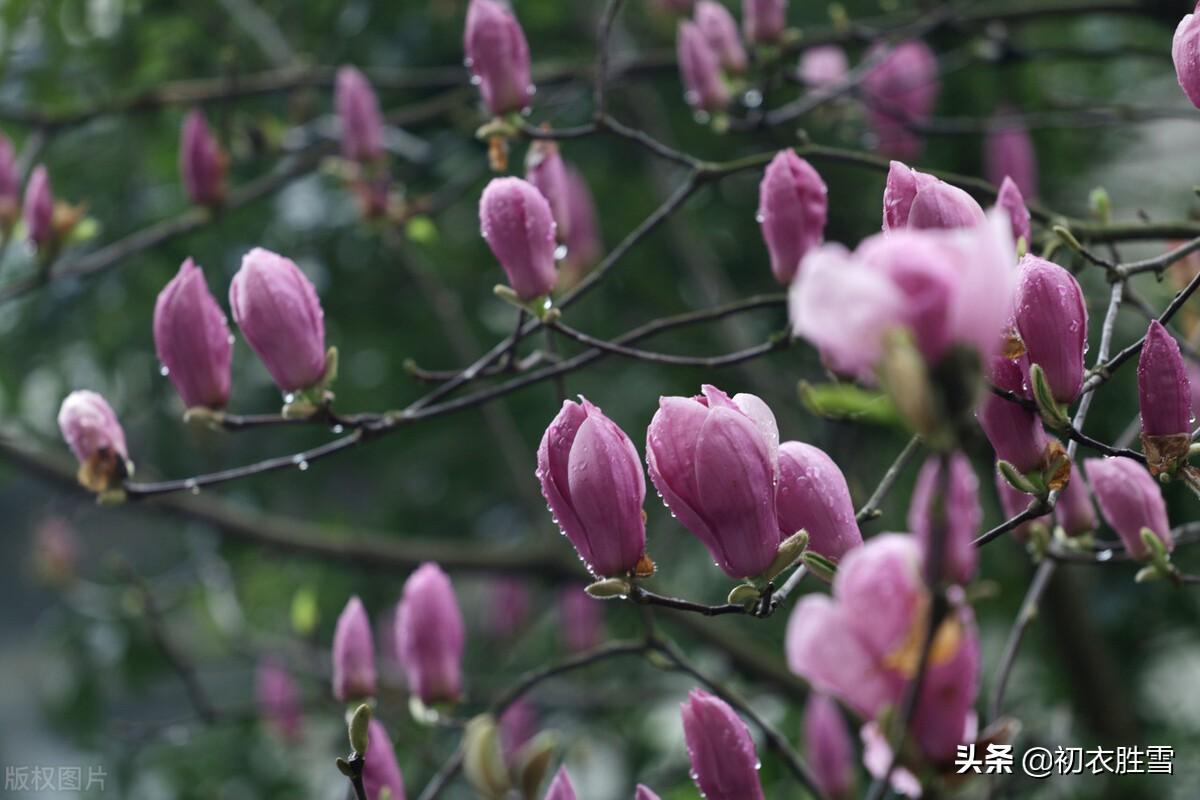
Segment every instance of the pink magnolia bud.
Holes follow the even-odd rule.
[[[811,770],[818,786],[832,800],[846,800],[851,796],[854,780],[854,751],[845,720],[836,703],[828,696],[814,691],[809,697],[804,714],[804,744]]]
[[[389,790],[391,800],[406,800],[405,787],[392,742],[383,724],[376,719],[371,719],[368,726],[368,747],[364,760],[362,777],[367,800],[380,800],[384,789]]]
[[[260,717],[276,729],[283,738],[294,741],[300,737],[302,723],[301,716],[300,693],[291,676],[281,663],[273,659],[268,658],[260,661],[256,671],[256,701]]]
[[[497,638],[504,639],[513,636],[523,628],[529,619],[533,601],[529,590],[522,580],[515,578],[502,578],[492,581],[488,588],[487,617],[489,634]]]
[[[229,299],[234,319],[250,346],[262,361],[280,389],[286,393],[309,388],[323,379],[327,367],[324,334],[324,315],[315,288],[293,261],[263,248],[255,248],[244,256],[239,270],[231,282]]]
[[[700,0],[696,4],[694,14],[695,23],[704,35],[722,67],[730,73],[743,73],[748,65],[748,58],[741,41],[736,21],[726,7],[716,0]]]
[[[63,437],[78,461],[84,462],[106,452],[112,452],[124,459],[128,457],[124,432],[112,408],[100,394],[87,390],[80,390],[71,393],[62,403],[58,417],[58,423]]]
[[[1042,466],[1048,441],[1038,412],[1034,409],[989,392],[977,414],[977,418],[998,459],[1011,463],[1022,473],[1034,472]],[[999,355],[991,362],[990,379],[993,385],[1025,399],[1031,399],[1026,381],[1028,363],[1024,356],[1018,362]]]
[[[224,198],[225,161],[221,150],[210,132],[203,112],[197,107],[186,114],[182,128],[179,159],[181,175],[188,198],[193,204],[210,206],[219,204]]]
[[[764,44],[775,42],[781,35],[786,25],[787,0],[742,0],[743,30],[749,42]]]
[[[567,227],[565,265],[576,272],[587,269],[599,260],[603,251],[599,223],[593,198],[585,178],[577,169],[567,166],[567,202],[569,223]]]
[[[229,399],[232,349],[226,318],[206,284],[202,270],[189,258],[183,262],[178,273],[158,294],[153,317],[153,331],[157,356],[187,408],[199,407],[223,408]]]
[[[918,476],[908,513],[908,527],[924,548],[928,547],[932,539],[934,525],[945,524],[942,578],[958,584],[968,584],[974,576],[978,565],[978,551],[972,543],[980,532],[982,513],[978,493],[978,480],[967,456],[960,451],[951,455],[947,495],[939,499],[944,484],[940,456],[932,456],[925,462]],[[935,520],[939,506],[945,522]]]
[[[461,664],[465,641],[464,625],[456,597],[448,576],[436,563],[424,563],[407,579],[395,614],[395,632],[397,652],[405,671],[410,691],[427,705],[443,702],[454,702],[460,697],[462,688]]]
[[[699,111],[712,112],[719,111],[726,107],[730,100],[730,95],[721,75],[718,57],[701,30],[694,22],[684,20],[679,23],[676,42],[678,63],[685,92],[685,99],[688,104]]]
[[[605,639],[604,608],[603,603],[587,595],[582,586],[575,586],[561,590],[558,595],[557,609],[559,620],[559,631],[562,643],[567,650],[574,653],[584,652],[597,646]]]
[[[467,64],[480,88],[485,106],[495,116],[520,111],[530,105],[533,92],[529,49],[525,35],[519,23],[508,7],[495,0],[471,0],[467,13],[464,42]]]
[[[759,397],[745,393],[730,397],[712,385],[704,385],[700,397],[662,397],[647,433],[647,461],[652,482],[675,517],[707,546],[717,565],[732,578],[755,577],[767,568],[776,555],[781,537],[775,502],[779,471],[778,431],[773,413]]]
[[[883,194],[883,231],[903,229],[908,227],[910,211],[918,193],[937,184],[940,180],[934,176],[911,168],[899,161],[891,160]]]
[[[510,285],[521,299],[530,300],[550,293],[556,281],[555,254],[555,225],[549,202],[532,184],[518,178],[507,177],[493,179],[484,190],[480,203],[480,218],[482,235],[506,272]]]
[[[1094,531],[1098,522],[1090,491],[1076,464],[1071,471],[1071,476],[1065,488],[1061,491],[1055,506],[1055,519],[1068,536],[1075,536]]]
[[[7,136],[0,132],[0,229],[7,230],[15,221],[20,205],[20,176],[12,143]]]
[[[1175,31],[1172,44],[1172,56],[1179,84],[1193,104],[1200,109],[1200,20],[1194,12],[1183,17]]]
[[[849,68],[848,60],[844,50],[836,45],[824,45],[806,49],[801,56],[798,69],[801,81],[810,89],[820,89],[829,87],[844,79]]]
[[[776,504],[781,536],[785,538],[803,529],[809,536],[808,549],[833,560],[839,560],[848,550],[862,545],[862,537],[855,518],[855,510],[846,481],[840,469],[826,453],[813,445],[796,441],[781,443],[779,450],[780,479],[776,495]]]
[[[341,66],[337,73],[335,88],[335,103],[341,126],[341,149],[346,159],[362,162],[374,161],[384,155],[384,137],[383,124],[376,95],[366,77],[354,66]]]
[[[565,766],[560,768],[553,779],[543,800],[576,800],[576,793],[574,787]]]
[[[591,403],[581,397],[582,404],[567,401],[545,432],[538,451],[537,476],[554,518],[592,573],[598,576],[617,576],[634,571],[645,552],[645,523],[644,518],[645,480],[637,452],[628,436]]]
[[[1192,417],[1192,393],[1186,367],[1178,343],[1158,320],[1151,320],[1141,351],[1137,371],[1139,404],[1143,435],[1152,437],[1190,436]]]
[[[1161,540],[1168,551],[1173,549],[1174,543],[1168,520],[1167,511],[1158,482],[1153,478],[1144,466],[1131,459],[1123,457],[1086,459],[1083,466],[1105,521],[1120,537],[1130,555],[1137,559],[1146,557],[1147,549],[1141,539],[1140,531],[1147,527]]]
[[[649,788],[642,784],[638,784],[635,791],[634,800],[661,800],[657,794]]]
[[[1007,177],[1011,178],[1024,196],[1032,198],[1037,196],[1037,163],[1035,149],[1027,129],[1017,121],[999,114],[993,120],[984,143],[984,174],[988,181],[997,186]]]
[[[828,209],[827,188],[817,171],[806,161],[789,149],[779,152],[767,167],[759,187],[758,218],[770,256],[772,272],[779,283],[787,285],[792,282],[801,260],[808,251],[822,242]]]
[[[27,183],[23,204],[23,210],[28,239],[39,248],[50,244],[54,237],[54,199],[49,176],[45,165],[39,164],[34,169]]]
[[[565,166],[557,145],[553,140],[535,140],[528,150],[526,162],[526,181],[538,190],[549,204],[556,228],[557,239],[569,242],[570,222],[570,190]]]
[[[371,628],[367,613],[361,601],[357,596],[352,596],[337,619],[332,649],[333,694],[339,701],[348,702],[374,697],[376,690],[376,675],[374,646]]]
[[[524,745],[534,738],[538,731],[537,716],[527,698],[518,698],[499,717],[498,724],[503,756],[507,764],[514,765],[518,764],[519,752]]]
[[[908,125],[927,121],[934,107],[939,88],[937,58],[926,44],[916,39],[896,44],[866,75],[862,85],[868,120],[879,141],[879,148],[882,152],[899,157],[912,158],[920,153],[922,140],[908,129]],[[876,58],[885,44],[876,44],[865,55],[868,60]]]
[[[1034,498],[1030,495],[1022,492],[1012,486],[997,469],[994,474],[995,485],[1002,512],[1006,520],[1015,517],[1025,511]],[[1013,536],[1020,541],[1028,540],[1034,526],[1048,526],[1051,520],[1050,515],[1047,514],[1021,524],[1012,531]]]
[[[692,777],[705,800],[763,800],[764,796],[758,774],[759,763],[753,740],[745,724],[730,706],[723,700],[702,690],[694,689],[689,694],[687,702],[681,705],[681,715],[685,740],[691,766]]]
[[[1016,183],[1006,175],[1001,182],[996,201],[996,207],[1003,210],[1007,214],[1011,221],[1014,242],[1024,237],[1027,246],[1031,241],[1031,218],[1023,197]]]
[[[905,228],[924,229],[946,229],[972,227],[982,223],[986,218],[981,207],[968,193],[933,176],[910,168],[898,161],[891,161],[883,197],[883,230],[888,231]]]
[[[1082,387],[1087,336],[1087,310],[1081,287],[1071,273],[1058,265],[1030,254],[1021,258],[1015,308],[1015,323],[1026,348],[1030,363],[1039,365],[1044,370],[1052,395],[1058,402],[1068,404],[1074,401]]]

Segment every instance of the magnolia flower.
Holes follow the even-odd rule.
[[[477,81],[486,107],[495,117],[522,110],[530,104],[533,93],[529,47],[522,28],[508,6],[496,0],[471,0],[467,13],[464,42],[467,64]]]
[[[232,351],[231,338],[226,318],[207,286],[202,270],[189,258],[183,262],[178,273],[159,293],[153,314],[153,333],[157,355],[173,385],[188,408],[198,407],[223,408],[229,399]]]
[[[424,563],[406,581],[395,615],[396,652],[405,671],[410,691],[426,705],[457,701],[462,691],[461,661],[465,644],[464,624],[453,588],[447,575],[434,563]]]
[[[862,86],[868,121],[879,141],[879,148],[882,152],[899,157],[911,158],[919,154],[922,140],[907,127],[927,121],[934,107],[939,88],[937,59],[928,46],[921,41],[910,40],[893,46],[883,43],[874,44],[865,57],[868,61],[880,59],[864,78]],[[884,48],[891,48],[880,58]]]

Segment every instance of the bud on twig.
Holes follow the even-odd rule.
[[[369,726],[372,716],[371,707],[364,703],[359,705],[352,715],[348,725],[348,734],[352,750],[359,755],[365,756],[368,750],[369,742]]]

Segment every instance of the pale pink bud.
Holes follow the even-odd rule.
[[[23,210],[28,239],[38,247],[49,245],[54,237],[54,199],[47,168],[39,163],[34,169],[27,183],[23,204]]]
[[[814,691],[809,697],[804,714],[804,745],[812,773],[820,789],[832,800],[845,800],[850,797],[854,781],[854,751],[845,720],[836,703],[828,696]]]
[[[745,724],[732,708],[723,700],[702,690],[696,689],[689,692],[688,701],[681,706],[681,718],[693,779],[705,800],[763,800],[764,796],[758,774],[759,763],[754,742]]]
[[[348,602],[339,616],[335,629],[332,650],[332,682],[334,695],[339,701],[348,702],[374,697],[376,690],[376,678],[375,655],[371,626],[365,609],[360,599],[355,595]]]
[[[568,215],[566,264],[577,270],[586,269],[599,260],[603,251],[598,218],[592,194],[584,177],[576,168],[567,165],[567,195]]]
[[[383,724],[376,719],[372,719],[368,726],[368,747],[364,760],[362,777],[367,800],[381,800],[384,788],[390,792],[390,800],[406,800],[405,787],[392,742]]]
[[[950,457],[949,484],[945,489],[945,496],[941,496],[945,485],[940,457],[935,455],[927,459],[918,476],[908,513],[908,527],[926,549],[932,542],[934,525],[943,525],[943,560],[942,577],[952,582],[966,584],[974,577],[978,564],[978,552],[973,543],[980,531],[982,513],[978,493],[978,480],[967,456],[960,451]],[[936,519],[940,513],[944,519]]]
[[[1014,241],[1024,238],[1027,246],[1031,241],[1031,217],[1023,196],[1016,183],[1006,175],[1001,182],[996,201],[996,207],[1003,210],[1008,216],[1011,221],[1012,231]]]
[[[1055,400],[1068,404],[1074,401],[1082,387],[1087,336],[1087,310],[1081,287],[1073,275],[1062,267],[1028,253],[1021,259],[1014,316],[1017,328],[1025,345],[1030,363],[1041,366]]]
[[[1005,177],[1011,178],[1023,196],[1032,198],[1037,196],[1037,163],[1035,149],[1028,131],[1020,122],[1001,113],[994,118],[984,142],[984,174],[988,181],[998,186]]]
[[[786,25],[787,0],[742,0],[743,30],[749,42],[762,44],[775,42],[783,32]]]
[[[816,170],[789,148],[779,152],[769,164],[760,183],[758,217],[771,260],[772,272],[779,283],[787,285],[792,282],[801,260],[808,251],[822,242],[828,209],[827,187]]]
[[[1192,419],[1192,392],[1187,370],[1178,343],[1158,320],[1151,320],[1141,351],[1137,371],[1139,404],[1143,435],[1152,437],[1190,435]]]
[[[774,415],[760,398],[746,393],[730,397],[714,386],[704,385],[700,397],[663,397],[647,431],[647,460],[652,481],[674,516],[706,545],[718,567],[734,578],[758,576],[769,566],[779,548],[780,530],[774,503],[779,473],[779,440]]]
[[[184,120],[181,136],[179,160],[181,175],[188,198],[193,204],[210,206],[219,204],[223,199],[225,191],[224,183],[225,173],[224,157],[209,129],[203,112],[198,108],[189,111]]]
[[[565,766],[562,766],[555,775],[545,796],[544,800],[576,800],[576,793],[573,785]]]
[[[977,414],[977,418],[998,459],[1011,463],[1022,473],[1034,472],[1042,466],[1048,441],[1040,417],[1036,409],[989,392]],[[993,385],[1027,400],[1032,399],[1027,384],[1028,362],[1024,356],[1016,361],[998,355],[991,363],[990,378]]]
[[[293,261],[263,248],[255,248],[244,256],[241,266],[230,285],[230,304],[234,320],[250,346],[262,361],[280,389],[286,393],[309,388],[323,379],[327,367],[324,334],[324,315],[315,288]]]
[[[125,435],[113,409],[100,394],[87,390],[73,391],[63,402],[58,415],[58,423],[62,436],[79,462],[84,463],[97,458],[105,459],[115,454],[123,461],[128,459]]]
[[[383,124],[376,95],[366,77],[354,66],[342,66],[337,73],[335,88],[335,103],[341,126],[341,145],[343,156],[352,161],[369,162],[379,158],[384,154],[383,135]]]
[[[1124,457],[1085,459],[1083,466],[1105,521],[1120,537],[1130,555],[1137,559],[1146,558],[1147,550],[1139,532],[1145,527],[1161,540],[1168,551],[1173,549],[1174,543],[1168,519],[1166,506],[1158,483],[1142,464]]]
[[[704,35],[722,67],[732,73],[743,73],[748,65],[748,58],[741,41],[736,21],[726,7],[716,0],[700,0],[696,4],[694,14],[695,23]]]
[[[582,404],[564,400],[562,409],[545,431],[538,452],[537,476],[554,518],[592,573],[598,576],[616,576],[634,571],[645,552],[645,523],[644,519],[645,479],[637,452],[628,436],[596,407],[581,396]]]
[[[539,191],[549,204],[556,227],[556,236],[561,241],[569,241],[570,227],[570,203],[568,178],[564,162],[560,155],[557,144],[551,140],[534,140],[527,153],[525,179]]]
[[[966,192],[933,176],[910,168],[898,161],[891,161],[883,196],[883,230],[888,231],[906,228],[923,229],[940,228],[945,229],[971,227],[984,223],[985,215],[978,203]]]
[[[868,120],[879,141],[879,148],[882,152],[899,157],[911,158],[919,154],[922,140],[908,129],[908,125],[927,121],[934,107],[939,88],[937,58],[926,44],[915,39],[894,45],[887,53],[867,74],[862,85]],[[881,43],[872,47],[866,55],[867,59],[877,58],[880,49],[889,46]]]
[[[480,202],[481,233],[506,273],[511,287],[522,300],[530,300],[550,293],[556,281],[555,252],[555,224],[548,200],[531,184],[516,177],[494,178],[484,190]]]
[[[810,89],[820,89],[830,87],[844,79],[849,68],[848,60],[844,50],[836,45],[824,45],[806,49],[801,56],[798,69],[801,81]]]
[[[464,624],[455,594],[448,576],[434,563],[424,563],[407,579],[395,614],[395,632],[397,653],[405,671],[410,691],[427,705],[443,702],[454,702],[460,697],[462,689],[461,663],[465,642]]]
[[[183,262],[178,273],[158,294],[153,317],[153,332],[157,356],[187,408],[198,407],[223,408],[229,400],[232,347],[226,318],[207,286],[202,270],[189,258]]]
[[[603,603],[587,595],[582,586],[574,586],[563,589],[558,593],[557,604],[560,637],[565,648],[570,652],[579,653],[589,650],[599,645],[605,637],[604,608]]]
[[[1193,104],[1200,109],[1200,20],[1194,12],[1183,17],[1174,33],[1171,52],[1179,84]]]
[[[261,660],[256,671],[256,702],[260,717],[276,729],[283,738],[290,740],[298,739],[301,733],[301,712],[300,693],[291,676],[281,663],[271,658]]]
[[[911,208],[918,193],[938,183],[939,179],[934,176],[914,169],[897,160],[891,160],[883,194],[883,230],[887,231],[907,228]]]
[[[464,42],[467,65],[479,85],[484,103],[491,114],[498,116],[523,110],[530,104],[533,92],[529,49],[525,35],[519,23],[509,8],[496,0],[471,0],[467,13]]]
[[[1072,469],[1070,478],[1066,486],[1059,495],[1055,507],[1055,518],[1068,536],[1075,536],[1094,531],[1098,523],[1095,509],[1090,490],[1077,464]]]
[[[722,78],[718,58],[702,31],[693,21],[680,21],[677,33],[677,57],[687,103],[699,111],[714,112],[723,109],[730,101],[729,91]]]
[[[776,496],[776,503],[781,535],[784,539],[801,530],[808,532],[808,549],[833,560],[839,560],[850,549],[861,546],[863,540],[855,518],[855,511],[845,477],[827,453],[812,445],[796,441],[781,443],[779,450],[780,478]]]

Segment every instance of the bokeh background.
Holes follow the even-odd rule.
[[[512,310],[491,294],[501,274],[478,232],[476,200],[488,178],[485,149],[472,135],[484,118],[461,65],[464,1],[375,3],[364,0],[8,0],[0,4],[0,128],[49,167],[57,196],[85,204],[100,226],[92,248],[185,210],[176,150],[185,103],[100,115],[79,124],[42,127],[25,112],[56,114],[117,102],[168,82],[354,63],[375,79],[385,111],[436,108],[421,121],[392,131],[394,181],[411,198],[437,197],[437,212],[397,232],[360,222],[354,201],[332,169],[319,168],[275,194],[82,281],[59,281],[0,308],[0,410],[4,439],[67,464],[54,421],[60,400],[75,387],[102,391],[121,415],[140,478],[182,477],[302,449],[328,439],[328,431],[268,429],[228,435],[183,425],[179,401],[157,366],[150,329],[154,297],[187,256],[198,260],[220,302],[244,252],[261,245],[294,258],[319,287],[331,342],[340,348],[339,411],[399,408],[427,389],[404,370],[406,358],[438,370],[465,364],[511,330]],[[9,454],[0,461],[0,764],[103,766],[109,795],[142,798],[343,797],[346,787],[332,760],[345,749],[342,709],[329,695],[328,646],[337,614],[351,594],[361,595],[380,631],[380,649],[405,573],[257,547],[156,502],[110,509]],[[1165,110],[1153,120],[1035,129],[1042,202],[1060,212],[1086,217],[1089,190],[1106,187],[1118,219],[1182,220],[1196,212],[1199,118],[1176,86],[1169,58],[1170,32],[1186,8],[1147,6],[1141,14],[1078,14],[1004,25],[949,26],[930,38],[944,68],[938,117],[985,119],[1003,104],[1021,110],[1117,108]],[[1014,779],[1000,786],[1011,797],[1193,798],[1200,795],[1200,640],[1197,592],[1133,583],[1133,566],[1060,568],[1015,669],[1007,708],[1022,722],[1022,744],[1174,746],[1175,776]],[[540,383],[487,408],[436,419],[312,467],[245,480],[186,500],[230,514],[272,514],[271,524],[336,540],[368,534],[453,548],[574,561],[536,491],[533,451],[559,404],[553,385]],[[755,218],[758,174],[746,173],[703,191],[627,256],[598,289],[568,313],[573,326],[607,338],[654,318],[775,290]],[[541,726],[560,731],[565,760],[587,800],[626,798],[640,779],[669,799],[693,797],[677,708],[692,683],[639,661],[617,660],[546,684],[530,697]],[[818,420],[798,402],[797,382],[825,377],[808,347],[796,347],[741,367],[707,371],[607,359],[566,379],[567,391],[595,401],[640,445],[660,395],[694,393],[703,381],[765,397],[785,437],[814,442],[836,458],[861,504],[908,437],[896,429]],[[871,150],[859,107],[835,102],[792,127],[720,136],[692,119],[672,64],[674,21],[646,0],[628,0],[613,33],[614,63],[644,62],[611,85],[612,114],[685,151],[716,160],[788,146],[801,127],[814,142]],[[729,681],[796,742],[805,687],[783,668],[784,613],[766,621],[662,616],[659,623],[705,667]],[[468,624],[467,686],[473,708],[524,671],[567,654],[556,574],[521,574],[535,598],[531,618],[515,635],[496,636],[489,615],[495,575],[475,570],[452,574]],[[234,185],[265,174],[334,132],[329,68],[309,85],[204,106],[210,122],[231,154]],[[578,77],[541,85],[531,120],[561,126],[587,121],[598,3],[516,0],[538,69],[577,68]],[[596,137],[563,143],[563,155],[582,170],[595,194],[606,247],[612,247],[671,192],[677,171],[626,141]],[[986,698],[1001,647],[1034,568],[1021,545],[1006,538],[986,547],[979,584]],[[652,501],[648,533],[660,591],[718,603],[730,587],[699,544]],[[882,172],[815,161],[830,189],[829,239],[851,244],[879,229]],[[394,669],[379,709],[391,732],[413,798],[457,743],[457,733],[412,722]],[[285,744],[255,719],[253,670],[263,656],[281,657],[305,692],[304,738]],[[769,311],[655,340],[661,351],[718,355],[757,342],[786,324],[782,312]],[[270,413],[281,402],[265,371],[239,338],[235,351],[233,410]],[[1108,442],[1120,435],[1137,411],[1130,368],[1099,395],[1088,432]],[[930,135],[919,165],[981,175],[980,135]],[[201,721],[155,631],[165,631],[219,712],[214,722]],[[902,529],[915,469],[910,469],[864,533]],[[46,526],[69,527],[79,548],[66,573],[47,574]],[[990,525],[998,521],[987,442],[971,443]],[[603,605],[607,635],[637,634],[642,624],[634,607]],[[759,743],[769,798],[802,794]],[[792,3],[790,22],[804,30],[829,28],[826,4]],[[1096,334],[1108,290],[1099,271],[1081,271]],[[23,243],[13,242],[0,265],[0,279],[17,280],[34,268]],[[1167,490],[1174,524],[1192,520],[1198,501],[1175,486]],[[1118,347],[1142,334],[1146,320],[1130,310],[1117,322]],[[895,3],[846,2],[852,20],[893,12]],[[1173,289],[1146,276],[1138,289],[1161,308]],[[1165,243],[1122,247],[1125,258],[1158,253]],[[461,782],[444,796],[469,797]]]

